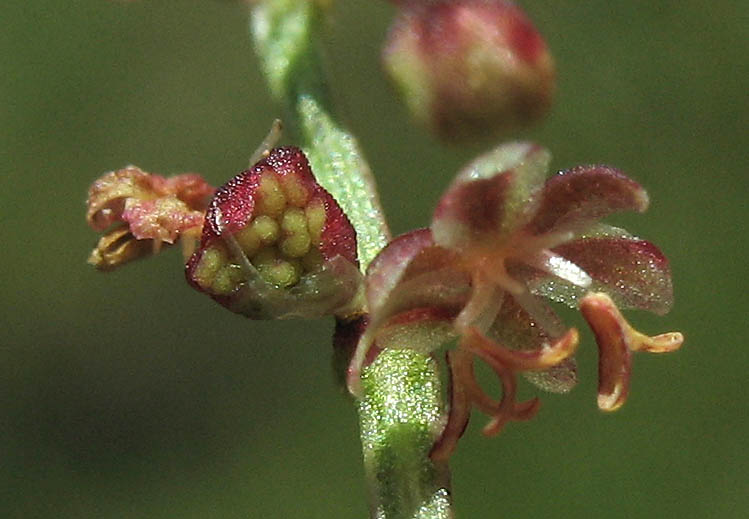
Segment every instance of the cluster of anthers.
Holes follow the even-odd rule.
[[[678,349],[684,338],[677,332],[650,337],[632,329],[617,307],[645,309],[663,315],[673,303],[669,264],[656,245],[598,221],[610,213],[623,210],[645,211],[649,197],[637,183],[608,166],[579,166],[545,179],[550,155],[535,144],[518,142],[502,145],[467,165],[437,204],[431,228],[412,231],[389,242],[361,276],[358,268],[355,231],[334,198],[318,184],[302,151],[290,146],[259,153],[257,163],[215,190],[196,175],[180,175],[168,180],[132,167],[104,175],[89,191],[88,220],[95,229],[108,232],[93,252],[91,261],[101,268],[112,268],[182,237],[188,238],[186,278],[193,287],[235,312],[255,319],[332,315],[351,320],[355,333],[347,338],[357,343],[347,374],[350,391],[357,396],[361,369],[380,351],[390,348],[410,348],[435,355],[444,344],[457,341],[457,347],[446,353],[452,379],[449,417],[431,456],[443,460],[453,451],[474,406],[492,418],[483,432],[496,435],[507,421],[530,419],[538,409],[539,401],[516,402],[516,373],[521,373],[540,388],[554,392],[568,392],[577,381],[573,355],[578,343],[578,331],[567,329],[543,298],[578,307],[593,331],[599,348],[599,408],[609,411],[619,408],[627,398],[632,351],[666,352]],[[499,377],[504,392],[497,402],[481,388],[474,375],[475,358],[485,361]]]

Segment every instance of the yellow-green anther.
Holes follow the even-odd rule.
[[[219,270],[211,286],[212,292],[219,294],[230,294],[241,280],[241,270],[239,266],[235,264],[227,264]]]
[[[283,254],[291,258],[301,258],[307,253],[310,248],[310,236],[305,230],[291,235],[283,239],[280,244],[280,249]]]
[[[299,281],[301,273],[301,266],[298,261],[294,262],[281,260],[276,263],[270,271],[273,283],[279,286],[284,287],[292,286]]]
[[[310,195],[308,190],[300,180],[295,175],[285,175],[280,180],[282,189],[285,195],[287,203],[292,206],[302,208],[307,204]]]
[[[286,237],[280,243],[280,249],[283,254],[289,257],[296,258],[304,256],[310,248],[311,241],[310,236],[307,230],[307,219],[303,210],[292,206],[285,211],[281,221],[281,228]]]
[[[286,206],[286,198],[274,173],[267,172],[262,175],[258,190],[259,198],[255,207],[255,214],[260,215],[267,215],[274,218],[279,217],[282,213]]]
[[[287,287],[296,284],[300,279],[303,269],[301,262],[299,260],[282,258],[279,255],[279,250],[275,247],[265,247],[258,252],[252,259],[252,263],[257,269],[261,277],[268,282],[281,287]]]
[[[318,244],[320,243],[321,235],[325,222],[326,217],[325,210],[323,203],[318,199],[309,203],[305,209],[305,213],[307,222],[307,226],[313,243]]]
[[[278,238],[280,234],[280,230],[278,222],[274,219],[266,215],[256,217],[249,226],[258,234],[260,241],[263,245],[269,245],[275,242]]]
[[[252,257],[259,249],[263,243],[260,234],[255,226],[250,223],[234,235],[235,238],[244,252],[248,257]],[[272,223],[274,221],[268,217],[261,217],[270,219]]]
[[[261,269],[271,266],[278,258],[278,250],[274,247],[265,247],[260,250],[252,259],[252,263],[256,268]]]
[[[226,255],[223,249],[216,247],[209,247],[203,253],[195,271],[195,280],[202,286],[210,286],[218,271],[227,261]]]
[[[294,234],[302,232],[307,232],[307,219],[303,210],[292,206],[285,211],[281,220],[281,229],[287,234]]]

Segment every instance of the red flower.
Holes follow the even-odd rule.
[[[600,350],[598,407],[612,411],[623,404],[627,394],[631,350],[670,351],[679,347],[683,339],[677,332],[649,338],[633,329],[623,318],[615,305],[666,313],[672,304],[672,284],[667,260],[656,246],[597,220],[619,210],[645,211],[649,200],[643,188],[614,168],[603,166],[581,166],[544,179],[550,157],[544,149],[530,143],[512,143],[502,146],[472,162],[460,173],[437,205],[431,228],[414,231],[392,241],[369,266],[366,278],[366,290],[371,322],[361,339],[349,371],[349,384],[356,393],[359,371],[369,348],[419,348],[428,352],[458,337],[460,346],[447,354],[451,370],[451,408],[448,423],[432,454],[437,458],[449,456],[466,425],[472,404],[493,417],[484,433],[497,434],[508,420],[528,420],[538,408],[538,399],[523,403],[515,402],[515,373],[521,372],[542,389],[561,393],[570,390],[576,382],[575,364],[571,356],[577,346],[578,332],[565,326],[543,299],[551,299],[580,309],[593,330]],[[501,379],[504,392],[499,403],[489,398],[473,377],[473,361],[477,356],[489,364]]]
[[[361,282],[356,255],[356,241],[354,229],[332,196],[316,182],[306,158],[299,148],[275,148],[250,169],[242,172],[218,189],[206,213],[200,245],[186,265],[186,276],[189,283],[232,311],[257,319],[300,317],[314,317],[342,311],[356,294]]]

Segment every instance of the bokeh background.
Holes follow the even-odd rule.
[[[112,2],[101,0],[5,0],[0,7],[0,186],[2,251],[0,365],[0,518],[363,518],[367,512],[355,413],[349,400],[334,383],[330,365],[330,322],[251,322],[227,312],[185,285],[177,251],[103,275],[84,263],[97,236],[85,226],[83,205],[88,184],[103,172],[132,163],[165,174],[196,170],[218,185],[240,170],[278,112],[268,97],[247,36],[246,5],[229,1],[183,0]],[[580,353],[581,384],[568,396],[546,395],[541,413],[532,423],[511,424],[497,440],[480,437],[481,416],[474,420],[452,463],[458,517],[745,518],[749,512],[749,433],[747,319],[747,120],[749,3],[744,0],[700,1],[529,0],[522,2],[550,44],[559,65],[559,92],[552,116],[525,134],[553,150],[557,169],[587,162],[605,162],[622,168],[648,188],[653,203],[647,215],[624,215],[614,221],[658,243],[672,260],[677,303],[667,318],[629,314],[635,323],[652,332],[682,329],[688,341],[677,355],[637,357],[631,398],[621,412],[604,416],[595,407],[596,355],[589,332]],[[445,148],[411,124],[378,72],[378,52],[394,7],[387,2],[340,0],[329,35],[333,87],[351,127],[359,135],[381,186],[383,203],[396,233],[428,224],[432,206],[457,169],[481,148]]]

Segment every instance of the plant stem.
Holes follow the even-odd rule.
[[[359,409],[365,469],[371,493],[372,517],[379,519],[446,519],[452,517],[447,463],[434,463],[428,455],[443,426],[443,412],[438,367],[431,356],[410,349],[392,349],[381,352],[373,363],[365,369],[362,377],[363,397],[359,402]]]
[[[337,200],[357,231],[358,258],[363,272],[374,257],[388,242],[390,235],[379,201],[374,179],[355,138],[340,125],[335,116],[330,101],[331,96],[325,80],[320,29],[324,13],[318,2],[310,0],[275,0],[259,2],[253,9],[252,30],[257,51],[272,94],[287,112],[287,121],[298,134],[318,181]]]
[[[357,232],[358,256],[362,272],[388,241],[390,236],[379,202],[374,180],[354,137],[339,124],[332,109],[324,71],[321,47],[322,2],[311,0],[267,0],[256,3],[252,12],[252,31],[257,52],[272,94],[287,112],[287,121],[298,134],[318,181],[340,204]],[[428,454],[444,425],[439,372],[434,361],[429,355],[406,349],[383,351],[363,373],[363,396],[358,403],[365,468],[370,492],[372,516],[377,519],[447,519],[452,517],[447,464],[433,462]]]

